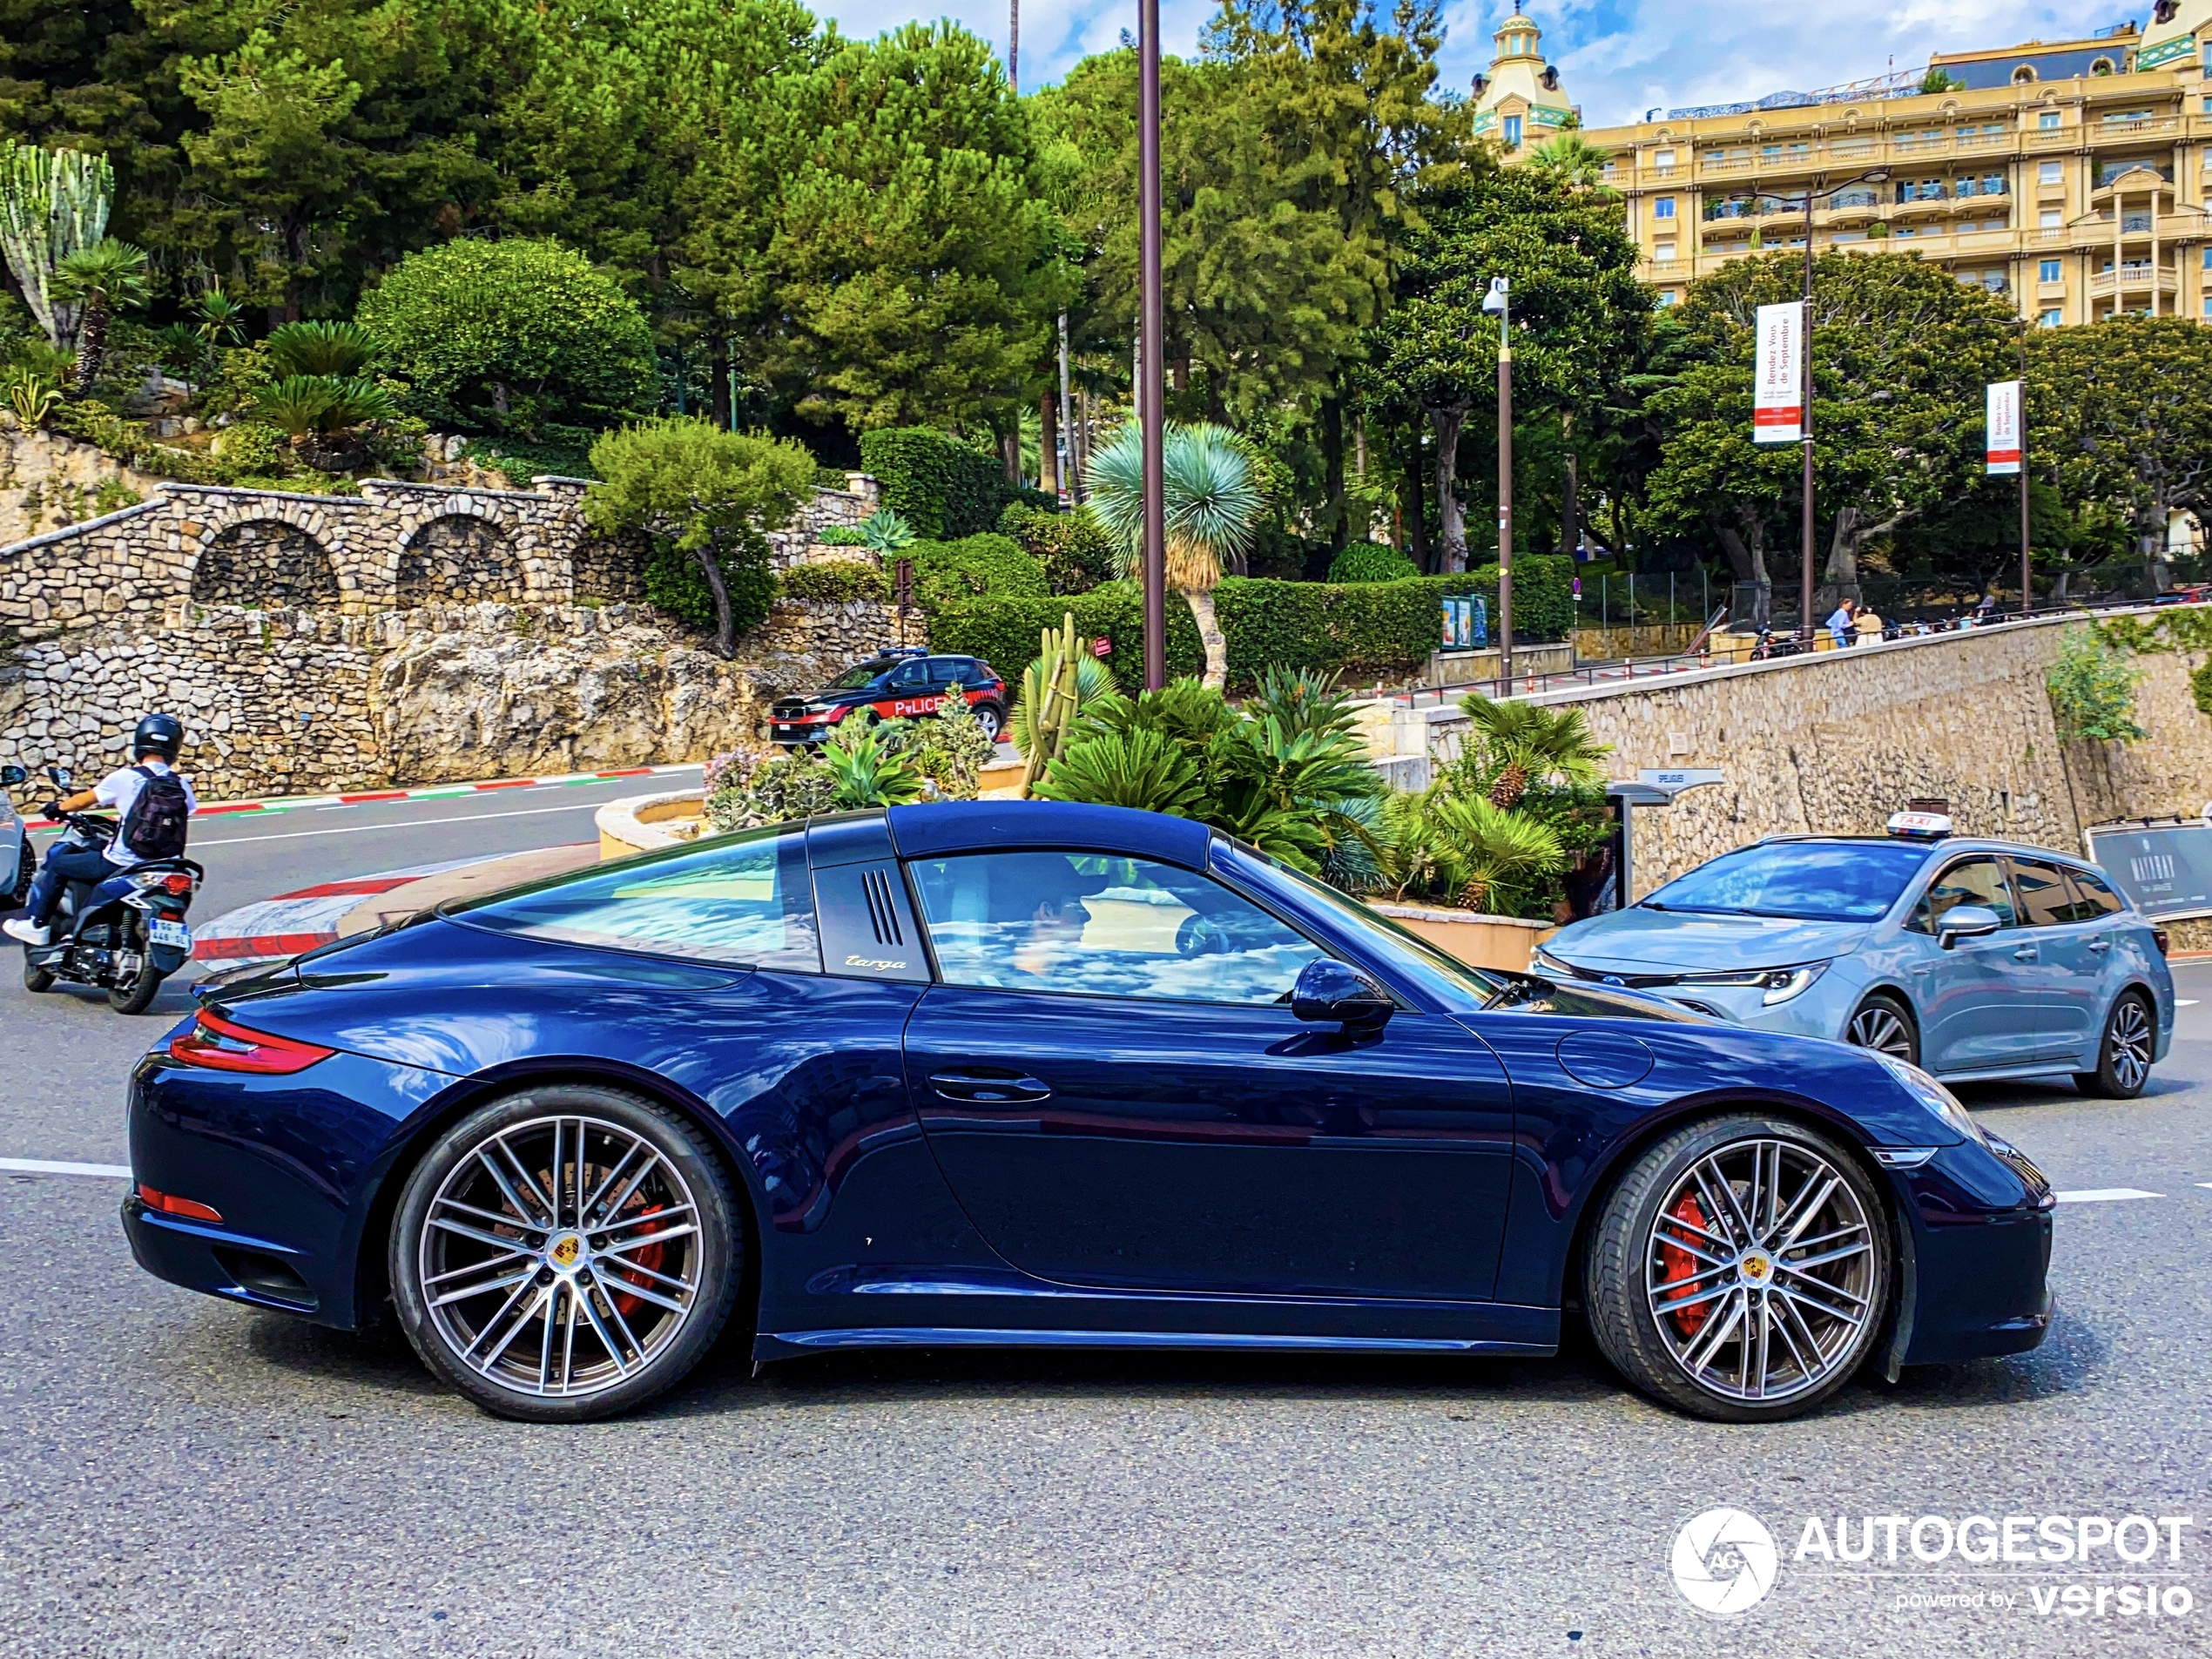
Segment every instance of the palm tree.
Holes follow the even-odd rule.
[[[1578,132],[1569,130],[1560,132],[1528,151],[1527,164],[1550,175],[1572,189],[1608,189],[1604,170],[1611,152],[1590,142]]]
[[[1603,759],[1612,746],[1594,741],[1581,710],[1570,706],[1554,709],[1524,701],[1495,702],[1476,692],[1461,698],[1460,708],[1470,718],[1474,747],[1466,759],[1475,774],[1467,780],[1494,806],[1505,810],[1516,806],[1532,785],[1552,782],[1571,785],[1599,783],[1604,779]]]
[[[1212,594],[1227,563],[1247,551],[1266,501],[1251,458],[1233,433],[1214,424],[1169,425],[1163,438],[1166,583],[1186,599],[1206,651],[1204,685],[1219,690],[1226,682],[1226,646],[1215,616]],[[1091,454],[1086,480],[1091,504],[1117,543],[1116,570],[1124,579],[1141,576],[1143,483],[1141,429],[1131,421]]]
[[[53,287],[55,296],[82,307],[73,392],[79,398],[89,395],[98,374],[111,314],[117,309],[142,303],[150,294],[147,257],[143,249],[112,238],[105,238],[64,258],[56,268]]]

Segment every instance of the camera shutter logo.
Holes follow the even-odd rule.
[[[1669,1565],[1678,1590],[1691,1605],[1709,1615],[1725,1617],[1743,1614],[1765,1598],[1775,1581],[1779,1554],[1772,1534],[1755,1516],[1732,1507],[1718,1507],[1703,1513],[1683,1525],[1674,1541]]]

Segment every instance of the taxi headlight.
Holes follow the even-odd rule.
[[[1687,974],[1679,981],[1683,984],[1715,988],[1760,988],[1762,1005],[1772,1006],[1792,1000],[1808,989],[1827,968],[1829,961],[1821,961],[1771,968]]]

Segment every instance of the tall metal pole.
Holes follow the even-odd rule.
[[[1513,513],[1513,455],[1511,359],[1507,301],[1501,295],[1501,341],[1498,369],[1498,493],[1499,622],[1501,676],[1509,694],[1514,673],[1512,586]]]
[[[2027,361],[2026,343],[2029,324],[2024,317],[2018,323],[2020,395],[2018,412],[2020,461],[2018,486],[2022,615],[2026,616],[2032,607],[2031,543],[2028,476],[2026,445],[2027,376]]]
[[[1803,312],[1801,355],[1802,486],[1801,561],[1799,644],[1801,651],[1810,652],[1813,648],[1816,516],[1814,445],[1812,428],[1813,379],[1812,346],[1813,314],[1813,185],[1807,184],[1804,199],[1804,246],[1803,266]]]
[[[1140,134],[1141,304],[1138,399],[1143,480],[1142,533],[1144,681],[1147,689],[1161,689],[1166,682],[1164,573],[1163,388],[1163,311],[1161,226],[1159,0],[1140,0]]]
[[[1063,458],[1059,472],[1070,508],[1081,502],[1080,483],[1076,475],[1076,442],[1071,396],[1068,314],[1064,309],[1059,314],[1058,344],[1060,437]]]

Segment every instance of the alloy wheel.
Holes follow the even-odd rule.
[[[985,735],[995,743],[1001,733],[1001,718],[996,709],[987,706],[977,710],[977,723]]]
[[[1846,1034],[1849,1043],[1911,1062],[1917,1061],[1912,1031],[1905,1019],[1889,1004],[1875,1001],[1862,1007],[1852,1017]]]
[[[428,1204],[415,1252],[418,1289],[429,1323],[456,1362],[500,1388],[536,1397],[572,1399],[604,1391],[638,1376],[678,1339],[698,1306],[702,1264],[698,1203],[680,1170],[651,1143],[630,1129],[598,1117],[561,1115],[515,1123],[485,1136],[447,1176]]]
[[[2107,1040],[2112,1074],[2123,1089],[2132,1093],[2142,1088],[2151,1068],[2155,1042],[2150,1021],[2141,1001],[2134,995],[2126,995],[2116,1004],[2109,1024]]]
[[[1646,1292],[1652,1321],[1677,1367],[1699,1388],[1728,1400],[1765,1404],[1784,1401],[1820,1387],[1861,1355],[1867,1326],[1878,1317],[1876,1243],[1870,1217],[1851,1182],[1815,1149],[1793,1141],[1761,1137],[1730,1142],[1696,1161],[1669,1190],[1650,1229],[1646,1253]]]

